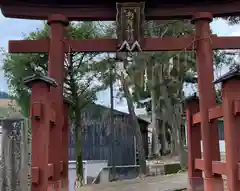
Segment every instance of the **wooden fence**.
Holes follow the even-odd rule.
[[[109,165],[112,165],[113,161],[115,165],[131,165],[135,164],[135,151],[136,147],[133,128],[132,129],[130,115],[118,111],[114,111],[114,122],[112,128],[110,125],[109,109],[104,107],[94,105],[96,106],[92,107],[96,109],[90,109],[83,114],[82,119],[82,150],[83,160],[108,160]],[[76,157],[75,152],[75,142],[74,127],[72,127],[69,142],[69,160],[75,160]],[[141,126],[144,144],[146,155],[148,154],[147,129],[148,123],[144,121],[139,119],[140,126]]]

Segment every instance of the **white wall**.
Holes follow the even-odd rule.
[[[108,166],[108,162],[103,160],[90,160],[86,161],[83,161],[83,174],[85,182],[86,185],[87,181],[87,176],[94,177],[96,178],[101,170],[106,167]],[[74,183],[76,179],[76,161],[69,161],[68,169],[69,177],[69,191],[74,191]]]

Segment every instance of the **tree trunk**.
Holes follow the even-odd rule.
[[[159,69],[158,74],[161,91],[161,94],[164,98],[164,105],[165,111],[163,117],[165,120],[164,124],[162,126],[165,130],[166,128],[166,121],[171,127],[171,128],[170,135],[171,133],[170,140],[170,151],[172,155],[177,155],[177,133],[175,129],[174,131],[173,113],[173,107],[170,96],[168,90],[168,88],[164,81],[164,76],[163,72],[164,70],[164,66],[162,63],[160,66],[159,64]],[[166,132],[164,134],[165,136],[163,137],[166,137]]]
[[[81,139],[81,112],[76,112],[75,127],[75,133],[76,149],[75,148],[76,156],[76,177],[77,177],[75,181],[75,189],[77,189],[82,186],[84,185],[83,172],[82,154]],[[78,115],[79,117],[79,118],[77,117]]]
[[[171,155],[173,156],[177,156],[178,154],[178,140],[177,129],[175,125],[172,125],[171,132]]]
[[[166,122],[164,121],[163,120],[160,127],[159,125],[160,136],[160,140],[162,152],[162,155],[165,155],[167,152],[167,144],[168,146],[166,135]]]
[[[154,158],[158,158],[160,156],[159,153],[159,139],[158,141],[159,130],[157,121],[156,108],[157,102],[156,97],[155,84],[154,69],[151,70],[153,70],[152,83],[153,86],[151,92],[151,103],[152,119],[152,124],[151,122],[152,130],[152,155]]]
[[[74,79],[73,72],[73,68],[72,55],[70,52],[69,57],[69,70],[70,82],[70,86],[72,94],[72,98],[74,101],[74,118],[75,138],[75,145],[76,163],[76,177],[77,177],[75,181],[75,189],[77,189],[82,186],[83,186],[84,182],[83,177],[83,169],[82,158],[81,139],[81,107],[79,101],[79,97],[77,91],[77,83]]]
[[[117,179],[116,174],[116,173],[115,157],[115,153],[116,141],[115,134],[114,117],[114,104],[113,83],[113,63],[111,62],[109,62],[110,66],[110,75],[109,73],[110,81],[110,106],[111,104],[110,111],[110,126],[113,139],[112,141],[111,148],[111,153],[112,169],[111,174],[112,180],[110,181],[115,181]]]
[[[181,128],[176,129],[178,130],[179,144],[179,146],[178,151],[180,164],[182,169],[186,169],[187,167],[187,153],[184,147],[184,144],[182,135]]]
[[[134,129],[134,131],[136,138],[137,150],[139,154],[140,172],[139,174],[141,178],[141,176],[147,173],[146,161],[144,145],[143,144],[143,140],[142,138],[140,126],[137,119],[134,109],[134,105],[132,101],[130,91],[129,93],[128,85],[125,79],[123,74],[121,74],[121,82],[126,100],[127,102],[129,113],[132,118],[132,125]]]
[[[175,148],[179,157],[180,164],[182,168],[182,169],[186,169],[187,161],[187,154],[184,148],[184,144],[183,137],[184,136],[182,132],[182,122],[183,122],[182,118],[182,114],[181,105],[175,105],[174,110],[173,118],[173,122],[174,136],[176,136],[176,140],[174,141],[176,144],[176,148]]]
[[[79,101],[78,96],[75,90],[76,85],[74,82],[73,88],[73,92],[75,103],[75,110],[74,108],[75,118],[74,120],[75,124],[75,144],[76,162],[76,177],[77,177],[75,181],[75,189],[79,189],[78,188],[83,186],[84,185],[83,172],[82,154],[82,150],[81,139],[82,135],[81,120],[82,122],[81,114],[81,110]]]
[[[182,112],[181,105],[177,105],[175,109],[176,109],[174,117],[174,119],[176,126],[178,138],[178,152],[180,164],[182,168],[182,169],[186,169],[187,163],[187,154],[184,147],[184,138],[185,134],[182,131],[182,127],[184,127],[184,125],[182,117]]]

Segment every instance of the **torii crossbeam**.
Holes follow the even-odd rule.
[[[193,36],[184,36],[182,37],[174,37],[152,38],[148,38],[144,39],[144,44],[142,48],[143,51],[182,51],[186,50],[190,51],[197,47],[195,43],[199,40]],[[116,52],[117,43],[117,39],[100,39],[78,40],[65,39],[65,52],[69,52],[69,46],[73,52]],[[40,40],[10,40],[9,43],[9,50],[8,48],[9,53],[48,53],[49,49],[49,43],[50,43],[49,39],[42,39]],[[215,35],[212,35],[208,38],[211,39],[212,45],[212,50],[220,49],[224,50],[225,49],[238,49],[240,42],[240,37],[235,36],[227,37],[219,37]]]

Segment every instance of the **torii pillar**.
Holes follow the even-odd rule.
[[[225,170],[227,177],[227,190],[232,191],[239,191],[240,185],[239,169],[240,165],[240,151],[239,153],[240,143],[239,139],[240,131],[239,125],[240,123],[240,67],[238,66],[233,70],[232,70],[221,77],[214,83],[222,83],[222,109],[224,121],[224,134],[226,154],[226,161],[225,166],[226,170]]]
[[[204,171],[204,190],[209,191],[223,191],[223,182],[221,177],[216,177],[212,172],[212,161],[220,161],[219,143],[218,128],[217,120],[209,123],[209,108],[216,106],[216,95],[214,86],[213,82],[214,78],[213,67],[213,56],[212,43],[210,37],[211,36],[210,23],[213,18],[211,14],[206,12],[196,13],[191,22],[195,24],[196,32],[196,41],[197,39],[196,48],[196,55],[198,78],[199,97],[199,101],[201,124],[201,128],[203,147]]]
[[[65,47],[64,38],[65,28],[69,23],[65,16],[58,14],[54,14],[56,15],[51,15],[48,19],[48,24],[50,27],[50,36],[49,55],[48,72],[48,76],[54,79],[59,87],[50,89],[50,98],[52,102],[53,108],[56,112],[56,122],[54,127],[50,130],[49,159],[49,163],[53,164],[53,175],[51,180],[50,178],[50,184],[52,184],[55,189],[61,189],[61,176],[60,172],[62,167],[61,161],[62,157],[61,149],[62,139],[62,130],[64,125],[64,121],[63,117],[64,113],[63,111],[64,107],[63,93],[64,73],[64,67]]]
[[[48,147],[50,139],[49,133],[50,133],[52,127],[51,123],[55,123],[54,112],[51,107],[49,100],[49,94],[50,88],[56,88],[57,86],[56,82],[52,79],[44,76],[33,75],[25,78],[24,83],[32,89],[30,104],[30,114],[32,130],[32,191],[47,191],[48,183],[48,178],[53,175],[50,171],[48,160],[49,155],[48,151]]]
[[[195,164],[195,159],[200,159],[201,157],[201,132],[200,123],[193,125],[193,116],[194,114],[199,112],[199,99],[194,93],[194,95],[187,98],[186,98],[185,102],[186,112],[187,132],[188,155],[188,171],[189,187],[188,191],[203,191],[203,184],[202,171],[196,170],[195,167],[194,162]]]

